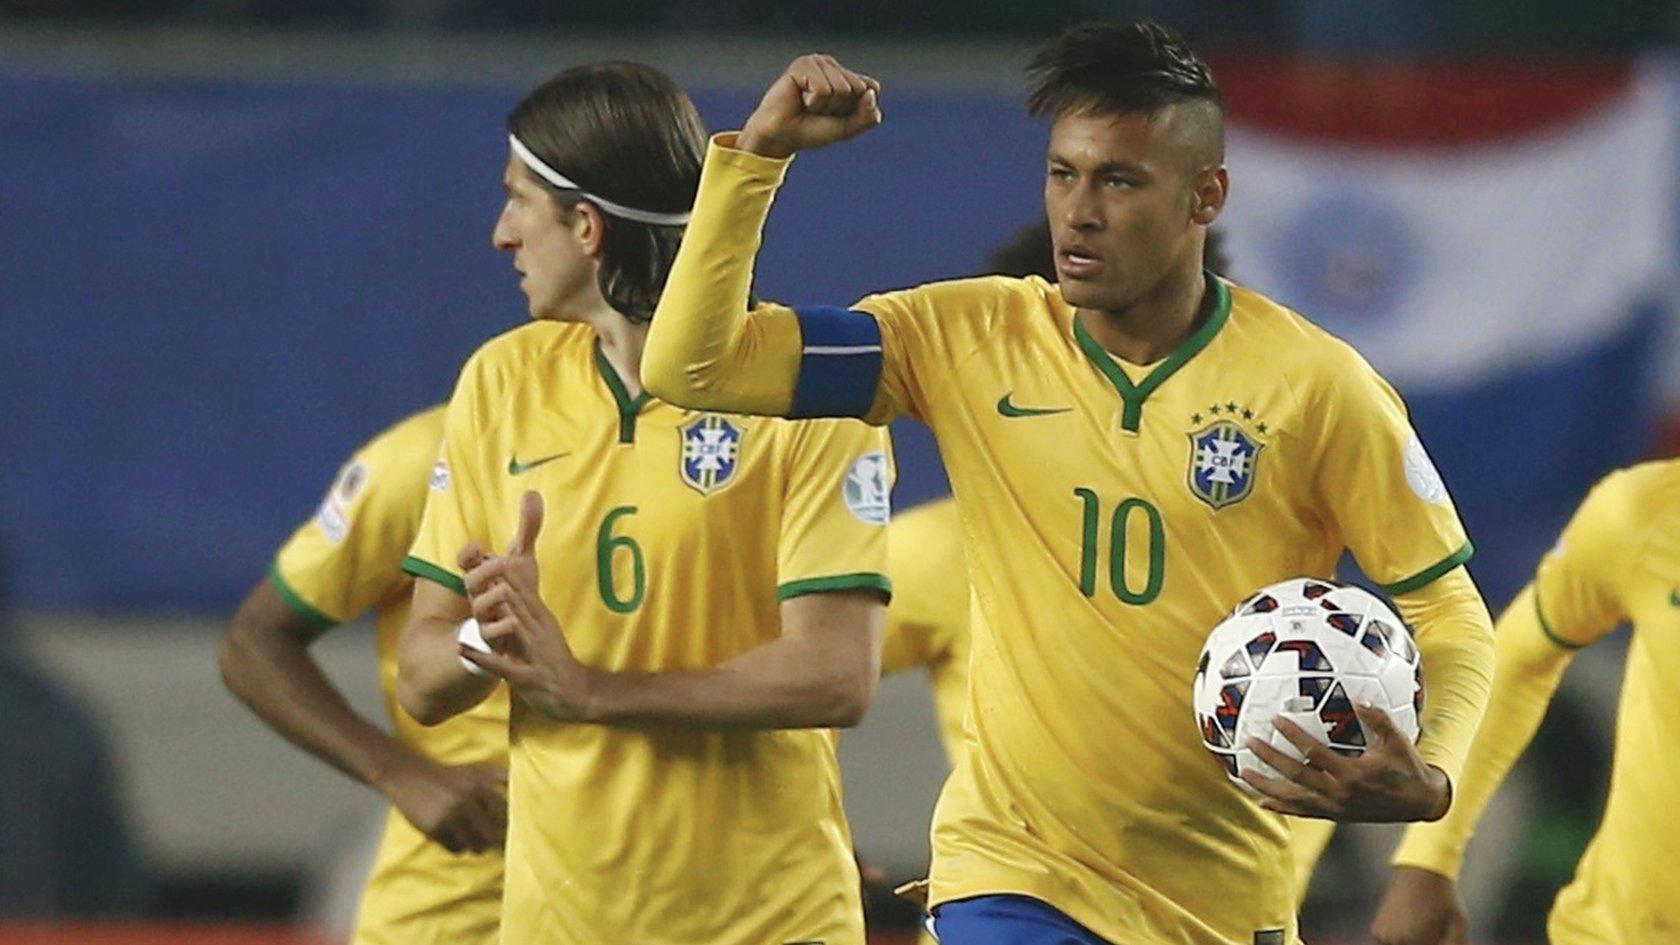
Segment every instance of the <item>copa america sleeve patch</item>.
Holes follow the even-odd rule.
[[[362,494],[369,479],[369,469],[364,462],[356,461],[346,464],[318,507],[315,520],[323,535],[333,544],[341,544],[350,530],[352,518],[351,509]]]
[[[449,490],[451,483],[451,478],[449,466],[446,460],[440,458],[434,465],[430,474],[429,485],[431,490],[440,492]]]
[[[1439,505],[1449,501],[1449,496],[1445,483],[1417,434],[1413,431],[1406,446],[1403,458],[1406,479],[1413,492],[1426,502]]]
[[[883,526],[890,521],[890,466],[887,456],[881,452],[869,452],[858,457],[847,472],[842,485],[842,496],[849,510],[860,520],[870,525]]]

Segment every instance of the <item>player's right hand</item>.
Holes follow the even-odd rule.
[[[854,137],[882,122],[879,104],[880,83],[868,76],[847,69],[831,56],[813,53],[796,59],[769,89],[739,135],[736,148],[771,157],[784,158],[802,150],[818,148]]]
[[[504,846],[507,825],[506,770],[493,765],[444,766],[414,755],[381,781],[381,788],[392,803],[415,828],[452,852],[479,852]]]
[[[1454,881],[1440,873],[1416,867],[1399,866],[1394,869],[1394,877],[1372,924],[1371,933],[1378,945],[1469,945],[1469,922]]]

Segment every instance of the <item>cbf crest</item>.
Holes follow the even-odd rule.
[[[1195,496],[1216,510],[1238,503],[1250,495],[1254,488],[1257,464],[1264,445],[1253,439],[1241,425],[1234,421],[1221,419],[1189,434],[1190,450],[1188,485]]]
[[[709,495],[727,485],[734,477],[737,470],[744,432],[724,417],[713,414],[706,414],[680,428],[682,448],[679,466],[683,482],[703,495]]]

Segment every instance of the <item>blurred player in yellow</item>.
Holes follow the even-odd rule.
[[[1680,877],[1671,866],[1680,837],[1680,757],[1674,750],[1680,703],[1680,460],[1665,460],[1615,472],[1594,487],[1528,585],[1501,616],[1496,627],[1497,663],[1487,717],[1472,743],[1453,808],[1441,822],[1410,827],[1394,857],[1395,877],[1372,929],[1383,945],[1430,945],[1468,942],[1468,922],[1454,883],[1466,848],[1484,808],[1532,739],[1573,655],[1625,622],[1634,626],[1619,706],[1609,794],[1600,827],[1583,854],[1573,881],[1558,894],[1548,921],[1548,939],[1555,945],[1628,945],[1680,941]]]
[[[447,411],[442,445],[419,534],[404,567],[417,576],[413,616],[402,640],[399,691],[404,706],[424,723],[438,723],[478,703],[505,677],[513,690],[507,860],[502,941],[519,945],[863,944],[859,879],[843,814],[833,728],[858,722],[878,679],[891,470],[885,433],[853,421],[796,422],[681,410],[643,393],[637,374],[646,332],[696,190],[706,138],[689,96],[656,69],[622,62],[572,68],[532,91],[510,114],[505,204],[492,238],[512,259],[536,322],[489,342],[466,363]]]
[[[1152,23],[1084,25],[1067,31],[1034,58],[1031,110],[1052,120],[1044,188],[1060,283],[997,277],[941,283],[866,298],[851,308],[749,307],[753,264],[770,204],[793,153],[850,138],[880,122],[879,84],[822,55],[800,58],[773,84],[741,132],[713,140],[691,223],[649,336],[642,379],[657,396],[692,407],[794,416],[855,416],[880,424],[907,412],[930,425],[951,475],[975,599],[965,756],[944,790],[935,815],[931,880],[936,933],[949,945],[1073,942],[1283,943],[1297,938],[1284,812],[1347,821],[1439,818],[1486,697],[1492,658],[1490,620],[1464,565],[1472,552],[1448,495],[1393,390],[1350,348],[1263,296],[1203,271],[1204,234],[1224,204],[1223,105],[1210,71],[1175,35]],[[1263,743],[1254,749],[1284,777],[1242,772],[1263,803],[1237,790],[1201,748],[1186,700],[1205,633],[1253,588],[1294,575],[1330,576],[1344,548],[1388,591],[1416,630],[1432,675],[1422,741],[1414,748],[1382,713],[1359,707],[1371,744],[1360,758],[1343,758],[1284,721],[1277,732],[1306,753],[1302,763]]]
[[[496,940],[501,907],[508,707],[505,688],[445,725],[423,728],[396,705],[397,641],[409,615],[413,581],[400,565],[417,531],[444,419],[441,405],[405,419],[367,443],[343,467],[313,516],[282,546],[267,577],[252,589],[222,642],[221,667],[226,684],[270,726],[287,739],[385,795],[392,804],[351,940],[357,945],[483,945]],[[355,713],[324,675],[307,648],[320,634],[371,609],[376,609],[380,678],[394,733],[389,735]]]
[[[960,525],[954,500],[942,497],[895,516],[888,529],[889,558],[894,597],[887,611],[882,653],[883,677],[918,669],[926,671],[932,689],[939,728],[948,763],[955,765],[963,750],[962,724],[966,700],[969,647],[969,584],[963,562]]]

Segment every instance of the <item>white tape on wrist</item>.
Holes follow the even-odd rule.
[[[491,650],[484,638],[478,621],[474,618],[467,618],[458,628],[457,639],[460,644],[483,653],[489,654]],[[476,676],[487,676],[491,674],[462,656],[458,656],[459,661],[466,670]]]

